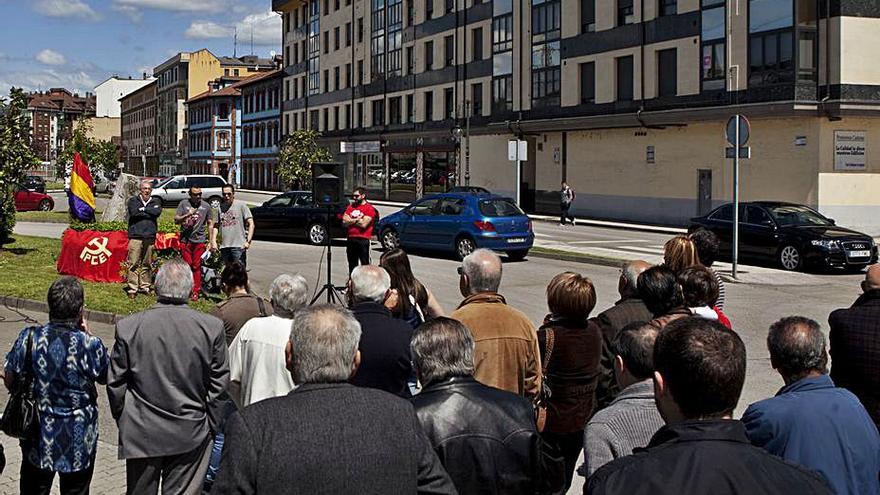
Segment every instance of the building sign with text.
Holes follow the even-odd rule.
[[[866,131],[852,131],[838,130],[834,132],[834,170],[866,170]]]

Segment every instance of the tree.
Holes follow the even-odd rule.
[[[332,155],[328,149],[318,145],[317,140],[320,136],[319,132],[309,129],[295,130],[282,141],[279,154],[279,164],[277,168],[277,173],[281,180],[290,187],[299,187],[308,182],[311,176],[310,163],[332,161]]]
[[[27,170],[39,166],[40,160],[30,147],[30,123],[27,111],[27,96],[21,88],[12,88],[8,105],[5,98],[0,98],[0,243],[6,240],[12,232],[15,222],[14,189],[16,184],[21,182]]]
[[[66,143],[56,162],[56,176],[66,178],[69,174],[72,166],[74,153],[78,152],[87,164],[93,177],[99,172],[106,175],[118,167],[119,157],[117,147],[111,142],[94,139],[88,136],[92,128],[87,119],[80,119]]]

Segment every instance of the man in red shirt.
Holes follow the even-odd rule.
[[[366,201],[365,189],[357,186],[353,191],[353,203],[347,207],[342,220],[343,225],[347,227],[347,255],[350,274],[359,264],[370,265],[370,240],[373,233],[373,229],[378,212],[371,204]]]

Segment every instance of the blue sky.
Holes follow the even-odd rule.
[[[82,94],[112,75],[139,77],[177,52],[207,48],[217,55],[233,55],[233,31],[238,30],[238,55],[251,54],[251,33],[253,29],[254,53],[267,57],[272,50],[279,52],[281,41],[281,18],[271,12],[271,0],[0,0],[4,29],[0,30],[0,95],[6,95],[11,86],[34,90],[63,87]]]

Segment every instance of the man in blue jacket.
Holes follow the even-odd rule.
[[[752,404],[742,417],[751,442],[773,454],[816,471],[826,479],[837,494],[880,494],[880,436],[871,418],[856,396],[846,389],[836,387],[827,373],[827,356],[825,338],[817,321],[802,317],[787,317],[771,325],[767,341],[772,366],[783,378],[785,385],[774,397]]]

